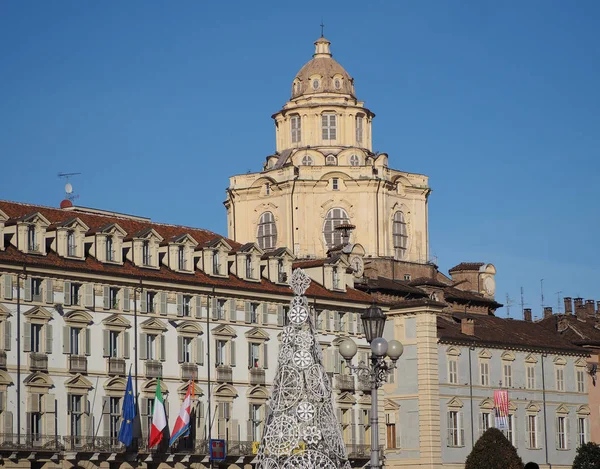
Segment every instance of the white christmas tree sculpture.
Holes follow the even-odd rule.
[[[334,413],[330,380],[324,369],[321,348],[315,337],[314,325],[309,310],[307,299],[304,295],[310,284],[310,278],[299,268],[293,272],[290,283],[295,295],[291,302],[288,314],[288,325],[283,330],[274,386],[269,402],[269,409],[258,453],[257,469],[350,469],[345,445],[343,441],[340,426]]]

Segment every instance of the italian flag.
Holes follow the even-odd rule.
[[[163,431],[167,425],[164,403],[160,386],[160,378],[157,379],[156,392],[153,408],[153,417],[149,440],[149,447],[151,448],[159,444],[163,436]]]

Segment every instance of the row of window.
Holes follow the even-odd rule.
[[[328,249],[338,246],[342,243],[342,235],[341,231],[336,229],[339,225],[350,223],[350,219],[346,211],[342,208],[337,207],[329,209],[326,215],[322,230],[325,243]],[[403,211],[396,211],[393,216],[392,227],[392,241],[395,258],[401,260],[406,258],[408,246],[408,234],[407,225]],[[257,231],[257,242],[260,248],[264,250],[269,250],[274,249],[277,245],[277,229],[275,219],[272,212],[265,212],[260,216]],[[334,190],[337,190],[335,183]]]
[[[461,447],[465,445],[464,432],[464,419],[463,412],[456,410],[450,410],[447,415],[448,422],[447,447]],[[540,430],[538,414],[527,414],[525,422],[525,440],[527,449],[542,449],[542,441],[539,434]],[[569,450],[570,434],[570,427],[568,415],[555,415],[555,439],[556,449],[563,450]],[[590,441],[590,424],[588,415],[578,415],[577,419],[576,440],[578,447]],[[515,414],[508,414],[508,430],[504,431],[506,437],[515,447],[519,446],[517,419]],[[480,412],[479,417],[479,437],[492,426],[495,418],[493,412]]]
[[[323,113],[321,116],[321,122],[322,140],[333,141],[337,139],[337,115],[334,113]],[[291,139],[292,143],[300,143],[302,138],[302,118],[298,115],[292,115],[290,118],[290,125]],[[359,144],[363,143],[364,115],[359,115],[355,117],[355,134],[356,142]]]
[[[554,367],[554,390],[561,392],[565,391],[565,368],[566,362],[562,359],[558,358],[555,362]],[[501,386],[508,388],[515,387],[513,371],[513,358],[502,360],[502,377]],[[480,358],[479,363],[478,384],[481,386],[490,386],[490,358]],[[536,378],[537,363],[531,361],[525,363],[526,373],[524,387],[527,389],[536,389],[538,385]],[[459,384],[458,356],[448,356],[447,361],[448,365],[447,372],[447,379],[449,384]],[[575,366],[575,373],[576,391],[580,393],[587,393],[586,386],[587,378],[585,368],[585,363]]]

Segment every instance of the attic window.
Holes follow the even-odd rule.
[[[338,78],[337,77],[334,81],[334,85],[337,90],[341,89],[341,80]]]
[[[28,228],[28,251],[38,251],[39,247],[37,243],[36,242],[36,234],[35,225],[29,225]]]
[[[312,82],[312,86],[314,90],[316,90],[318,89],[320,84],[318,79],[314,79]]]
[[[151,258],[149,240],[148,242],[147,240],[143,242],[142,249],[142,261],[143,265],[148,266],[149,266],[151,262]]]
[[[219,251],[215,250],[214,252],[213,250],[213,274],[216,275],[220,275],[220,268],[219,255]]]
[[[74,231],[70,230],[67,234],[67,256],[72,257],[76,257],[77,253],[76,254],[75,235]]]
[[[185,250],[184,246],[179,246],[178,249],[178,266],[179,270],[186,270]]]
[[[111,236],[107,236],[106,239],[106,261],[114,261],[115,257],[115,255],[113,243],[113,237]]]

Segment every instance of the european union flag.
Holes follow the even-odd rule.
[[[136,413],[131,374],[131,370],[130,369],[124,398],[122,417],[123,418],[118,437],[118,440],[127,446],[131,445],[133,437],[133,423]]]

